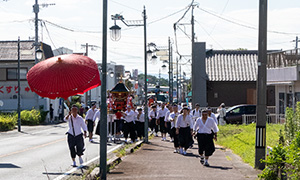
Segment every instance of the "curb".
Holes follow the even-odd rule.
[[[123,157],[118,157],[115,155],[110,159],[107,161],[107,173],[109,173],[110,169],[111,168],[121,163],[123,158],[130,154],[134,152],[134,151],[137,147],[141,147],[141,146],[144,142],[142,141],[140,141],[136,143],[135,142],[134,146],[130,148],[125,150],[126,151],[126,155]],[[87,179],[95,179],[99,178],[99,167],[96,167],[88,176],[87,174]],[[118,148],[120,149],[124,147],[123,145],[122,147]]]

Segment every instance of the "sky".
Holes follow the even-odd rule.
[[[75,52],[85,52],[85,48],[81,48],[83,44],[95,45],[100,48],[89,49],[89,56],[97,62],[102,62],[102,1],[98,0],[38,0],[39,5],[56,3],[47,7],[41,7],[38,19],[42,20],[39,27],[39,39],[53,48],[65,47],[71,49]],[[197,5],[194,9],[195,23],[195,34],[197,42],[206,42],[206,49],[223,50],[243,48],[250,50],[258,50],[258,16],[259,0],[194,0]],[[173,24],[182,17],[192,0],[108,0],[108,28],[114,24],[110,16],[116,14],[122,14],[125,20],[142,20],[143,5],[146,7],[147,19],[147,43],[153,42],[160,48],[168,46],[168,37],[170,37],[174,51],[178,51],[183,57],[179,62],[183,71],[189,76],[191,64],[189,63],[191,51],[191,28],[189,24],[191,19],[191,11],[187,12],[180,22],[184,24],[176,32],[176,38],[174,34]],[[287,50],[295,48],[295,38],[300,35],[300,0],[269,0],[268,5],[268,42],[267,46],[269,50]],[[34,15],[32,7],[36,0],[0,0],[0,40],[17,40],[19,35],[22,41],[34,37]],[[144,62],[143,58],[144,40],[143,27],[127,27],[120,21],[116,23],[122,28],[120,41],[112,41],[108,33],[108,62],[113,62],[124,65],[126,70],[138,69],[140,73],[144,73]],[[162,62],[155,64],[148,61],[148,74],[158,75]],[[167,71],[162,71],[162,76],[167,77]],[[178,55],[174,54],[174,59]]]

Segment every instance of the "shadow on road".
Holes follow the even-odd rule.
[[[207,166],[207,168],[211,168],[216,169],[226,170],[233,169],[232,167],[228,167],[216,166]]]
[[[188,157],[192,157],[199,158],[200,156],[198,154],[188,153],[184,156]]]
[[[22,168],[20,167],[10,163],[0,163],[0,168]]]
[[[109,172],[109,174],[124,174],[124,172]]]
[[[150,151],[161,151],[163,150],[159,150],[150,148],[143,148],[143,150]]]

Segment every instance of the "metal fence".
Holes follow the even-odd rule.
[[[276,112],[276,106],[267,106],[267,112],[270,114],[275,114]],[[213,110],[211,111],[216,114],[217,112],[218,107],[209,107]],[[204,109],[208,107],[200,107],[200,109]],[[226,110],[231,107],[225,107]]]
[[[285,114],[270,114],[266,115],[267,117],[267,123],[277,124],[281,124],[285,123]],[[246,124],[256,123],[256,114],[245,114],[243,115],[242,116],[242,123],[248,125]]]

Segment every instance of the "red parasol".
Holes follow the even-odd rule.
[[[96,62],[90,58],[86,56],[71,54],[67,55],[63,55],[50,58],[40,62],[31,68],[27,74],[28,83],[32,91],[36,92],[39,96],[46,97],[53,99],[60,97],[66,99],[70,96],[78,94],[82,94],[85,92],[101,85],[100,77],[98,68]]]

